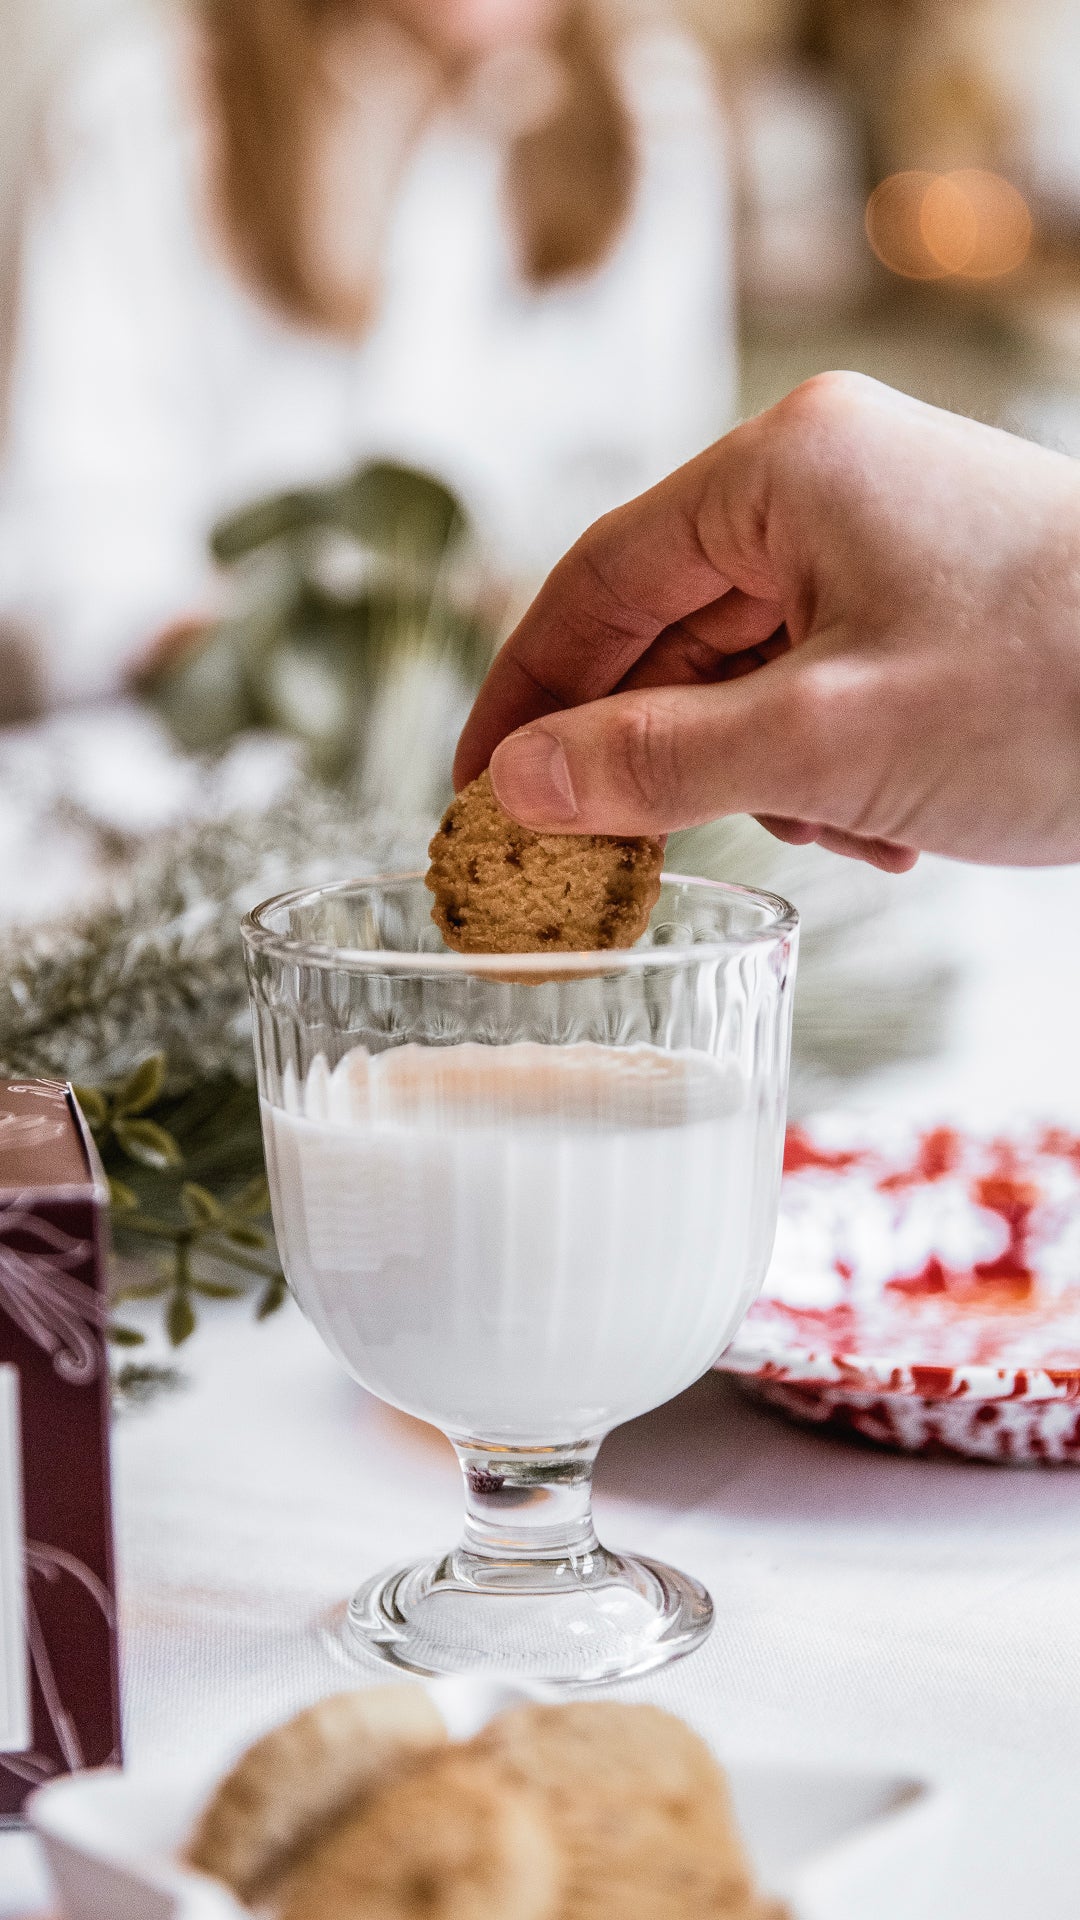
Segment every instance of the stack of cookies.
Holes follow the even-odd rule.
[[[426,1690],[409,1683],[335,1695],[264,1737],[244,1755],[207,1804],[187,1849],[186,1863],[227,1885],[242,1904],[286,1920],[779,1920],[779,1908],[758,1896],[732,1817],[725,1779],[704,1744],[682,1722],[654,1707],[606,1702],[524,1706],[499,1716],[469,1742],[453,1743]]]

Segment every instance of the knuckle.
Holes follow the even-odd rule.
[[[610,556],[611,540],[608,528],[615,515],[610,515],[593,524],[579,540],[572,553],[579,579],[588,588],[589,598],[599,623],[623,636],[648,624],[640,606],[633,603],[612,576]]]
[[[839,371],[815,375],[790,392],[772,411],[770,418],[770,450],[774,473],[796,490],[809,484],[835,486],[847,491],[852,475],[858,475],[862,462],[860,454],[873,413],[880,402],[880,387],[862,374]]]
[[[629,695],[621,696],[612,745],[616,772],[636,815],[646,824],[662,822],[676,794],[677,772],[674,726],[662,700]]]
[[[861,407],[878,388],[878,382],[863,372],[849,372],[841,366],[829,372],[816,372],[807,380],[803,380],[796,390],[804,405],[816,413],[849,413],[852,407]]]
[[[789,405],[796,414],[813,422],[845,420],[865,406],[877,384],[867,376],[852,371],[835,370],[815,374],[797,386],[781,405]]]

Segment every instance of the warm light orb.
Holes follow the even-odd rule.
[[[879,184],[868,200],[865,221],[869,245],[887,268],[902,277],[924,280],[958,277],[977,280],[997,278],[1014,271],[1026,257],[1032,241],[1032,218],[1023,197],[1009,181],[988,170],[969,168],[938,174],[915,170],[894,174]]]
[[[968,279],[988,279],[1003,276],[1021,265],[1030,250],[1033,234],[1032,217],[1023,196],[1011,182],[996,173],[980,169],[961,169],[944,176],[953,192],[962,195],[970,208],[974,227],[974,245],[961,270]]]
[[[866,232],[871,248],[886,267],[900,276],[915,279],[941,278],[946,270],[929,250],[921,228],[921,210],[927,193],[939,176],[929,172],[911,170],[890,175],[875,188],[868,201],[865,218]]]
[[[976,252],[979,242],[979,215],[972,200],[953,174],[935,177],[925,189],[918,212],[918,230],[932,261],[944,275],[964,273]]]

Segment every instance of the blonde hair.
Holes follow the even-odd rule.
[[[318,135],[326,40],[344,16],[357,10],[345,0],[200,0],[204,40],[202,67],[213,129],[212,189],[217,217],[230,253],[249,282],[295,321],[355,336],[372,318],[375,297],[371,285],[342,286],[320,268],[307,243],[314,146]],[[505,178],[507,209],[520,270],[527,283],[537,287],[596,268],[610,251],[630,210],[635,176],[632,125],[618,88],[609,40],[586,0],[571,0],[551,49],[563,69],[557,101],[545,122],[519,134],[510,141]]]

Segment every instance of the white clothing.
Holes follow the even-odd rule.
[[[52,697],[66,701],[108,690],[164,624],[217,606],[220,591],[206,555],[206,532],[220,513],[279,487],[323,482],[378,454],[430,468],[459,491],[502,567],[525,581],[539,576],[594,517],[658,479],[729,424],[735,381],[723,140],[704,62],[686,41],[668,34],[638,40],[626,51],[626,93],[639,128],[640,180],[634,211],[611,257],[589,278],[535,293],[516,278],[500,211],[500,152],[489,137],[448,111],[433,122],[410,158],[391,218],[377,321],[359,345],[344,344],[281,319],[238,281],[203,229],[199,215],[201,133],[183,87],[175,29],[159,18],[116,28],[62,92],[49,117],[45,170],[28,219],[6,455],[0,474],[0,621],[36,636]]]

